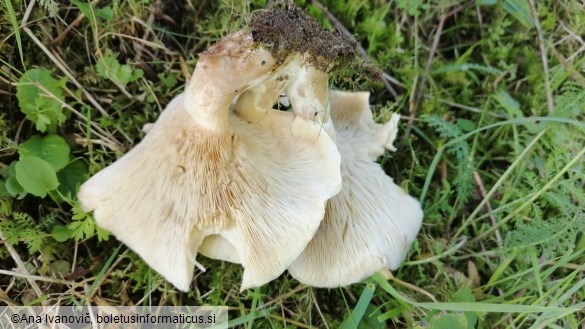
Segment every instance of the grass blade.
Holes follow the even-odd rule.
[[[339,328],[342,329],[353,329],[357,327],[361,320],[373,296],[375,289],[374,284],[367,284],[362,293],[355,308],[353,310],[345,319],[342,323]]]
[[[20,27],[16,18],[16,15],[14,9],[12,5],[11,0],[6,0],[5,2],[7,10],[8,15],[12,24],[19,51],[20,58],[22,63],[23,67],[26,68],[26,64],[25,64],[21,38],[20,33]]]

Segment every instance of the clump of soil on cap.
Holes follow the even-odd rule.
[[[319,69],[327,73],[342,65],[353,65],[356,58],[356,43],[343,35],[330,32],[322,29],[318,22],[289,0],[279,3],[271,8],[254,13],[248,24],[255,42],[265,44],[277,61],[282,62],[291,54],[296,52],[309,54],[309,61]]]

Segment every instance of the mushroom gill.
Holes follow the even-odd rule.
[[[301,282],[316,287],[334,287],[343,286],[358,282],[385,268],[396,269],[404,259],[421,226],[423,214],[418,201],[410,196],[392,181],[375,161],[387,149],[391,149],[397,132],[398,116],[394,115],[388,123],[381,125],[373,122],[368,102],[369,92],[353,93],[337,91],[330,91],[331,116],[336,133],[336,144],[341,156],[342,189],[339,194],[330,199],[327,205],[324,219],[315,235],[305,250],[288,269],[292,276]]]

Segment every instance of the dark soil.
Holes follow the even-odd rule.
[[[276,60],[281,62],[294,52],[308,53],[310,62],[322,71],[331,72],[341,65],[350,65],[356,62],[356,43],[345,36],[324,30],[315,19],[310,16],[303,10],[290,1],[286,0],[268,9],[256,12],[252,16],[247,25],[251,30],[254,41],[268,46]]]

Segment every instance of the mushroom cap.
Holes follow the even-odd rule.
[[[227,45],[202,55],[185,93],[175,97],[161,114],[142,141],[126,154],[83,184],[77,196],[84,211],[94,210],[94,216],[98,225],[108,230],[138,254],[153,268],[179,289],[186,291],[192,278],[198,249],[206,236],[220,236],[236,248],[238,259],[244,267],[242,289],[259,286],[279,276],[304,249],[323,219],[326,201],[339,191],[341,183],[339,154],[332,140],[310,121],[285,112],[270,110],[260,122],[254,123],[229,110],[229,104],[237,94],[234,88],[250,88],[267,78],[275,67],[267,52],[243,42],[240,35],[225,41]],[[230,75],[242,62],[250,67]]]
[[[391,149],[397,130],[398,115],[385,125],[375,124],[372,119],[368,103],[368,93],[352,93],[331,91],[331,114],[337,137],[337,146],[341,155],[341,169],[343,184],[341,192],[328,202],[324,219],[315,235],[305,250],[288,269],[292,276],[301,282],[313,286],[330,288],[347,285],[358,282],[384,268],[396,269],[404,259],[421,226],[423,214],[418,201],[406,193],[387,176],[378,164],[373,161],[387,148]]]

